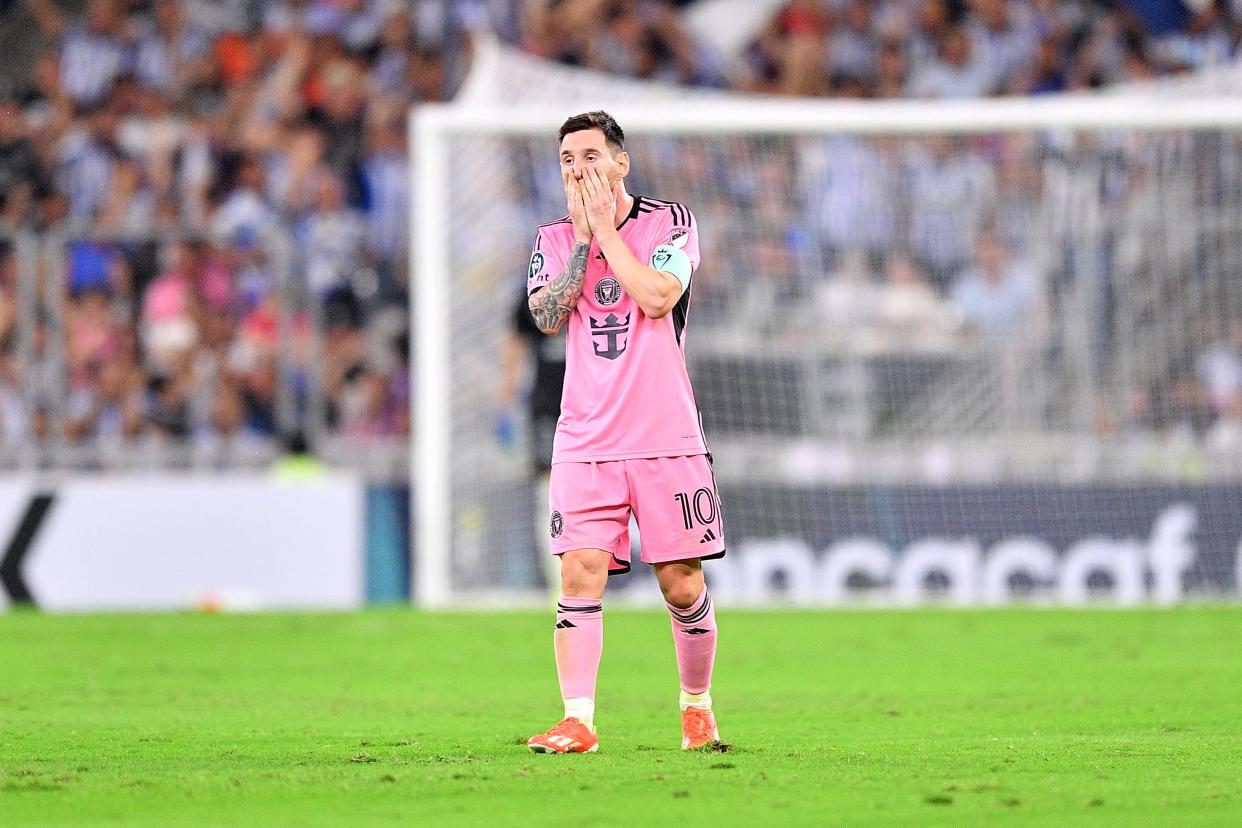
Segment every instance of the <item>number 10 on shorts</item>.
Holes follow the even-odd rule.
[[[709,487],[702,487],[690,494],[683,492],[678,492],[674,496],[681,510],[685,530],[693,530],[696,524],[703,526],[708,526],[714,523],[718,514],[719,506],[717,496]]]

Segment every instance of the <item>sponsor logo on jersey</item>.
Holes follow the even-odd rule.
[[[673,227],[669,243],[675,248],[684,248],[687,243],[689,234],[689,229],[682,227]]]
[[[590,324],[594,353],[598,356],[611,360],[616,359],[626,351],[631,314],[627,314],[623,319],[619,319],[615,314],[611,313],[602,321],[590,316]]]
[[[551,515],[550,524],[550,534],[552,538],[559,538],[563,531],[564,525],[564,520],[562,515],[558,510],[554,510]]]
[[[531,258],[528,271],[528,278],[533,279],[541,272],[544,266],[544,255],[540,252],[534,252]]]
[[[595,298],[600,305],[609,306],[616,304],[620,300],[621,294],[621,287],[619,283],[615,278],[607,277],[598,282],[595,288]]]

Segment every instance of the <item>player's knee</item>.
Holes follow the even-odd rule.
[[[561,570],[562,594],[577,597],[595,597],[601,594],[607,580],[608,564],[607,556],[601,555],[577,554],[572,551],[561,555]]]
[[[691,607],[699,597],[703,588],[702,578],[691,574],[670,579],[661,585],[665,600],[670,604],[676,607],[685,608]]]

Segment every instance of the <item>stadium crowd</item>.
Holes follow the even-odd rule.
[[[1227,61],[1236,53],[1242,19],[1242,4],[1229,0],[1157,3],[1134,0],[795,0],[783,4],[736,60],[693,35],[678,10],[693,3],[658,0],[565,0],[528,3],[520,43],[530,52],[552,60],[650,79],[772,93],[858,97],[958,98],[1000,94],[1036,94],[1094,87],[1202,68]]]
[[[6,443],[51,433],[71,442],[100,439],[264,441],[310,424],[362,441],[408,434],[407,174],[404,117],[411,104],[450,96],[475,26],[488,24],[531,55],[635,77],[768,93],[854,97],[961,97],[1080,89],[1218,64],[1236,53],[1242,8],[1227,2],[1196,3],[1194,12],[1150,3],[977,0],[793,0],[778,9],[736,59],[728,59],[690,31],[685,3],[672,0],[473,0],[408,3],[397,0],[88,0],[77,14],[50,0],[22,0],[41,43],[27,74],[0,95],[0,231],[7,240],[0,263],[0,435]],[[913,231],[927,246],[876,261],[881,242],[842,258],[832,239],[884,227],[867,219],[869,179],[841,175],[868,169],[874,147],[848,142],[832,148],[803,203],[823,220],[813,232],[831,248],[834,273],[868,261],[902,287],[891,311],[896,326],[916,308],[951,294],[980,328],[1006,329],[1009,314],[1038,310],[1024,263],[1010,258],[1004,227],[988,222],[1021,215],[1009,209],[977,217],[966,236],[933,224]],[[65,280],[63,306],[44,306],[28,328],[28,348],[18,349],[19,235],[51,230],[69,239],[63,257],[40,255],[37,280]],[[759,164],[728,186],[749,191],[770,225],[796,229],[806,219],[769,200],[796,183]],[[980,171],[971,154],[957,153],[947,167],[965,202],[973,185],[1003,190],[1022,163]],[[753,251],[760,268],[780,268],[809,253],[794,232],[764,234]],[[921,180],[929,222],[945,207],[945,178]],[[1001,297],[986,288],[996,278],[1015,283]],[[38,389],[63,387],[60,401],[40,399]],[[64,348],[49,342],[58,322]]]

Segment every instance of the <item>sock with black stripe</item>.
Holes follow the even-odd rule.
[[[709,692],[717,642],[717,629],[713,604],[705,586],[700,596],[690,607],[682,608],[667,604],[671,619],[682,692],[681,701],[683,709],[688,706],[698,706],[710,709],[711,704]]]
[[[562,596],[558,602],[554,635],[555,656],[562,697],[565,705],[565,716],[577,718],[593,729],[594,703],[598,670],[603,647],[603,617],[602,598],[582,598]]]

